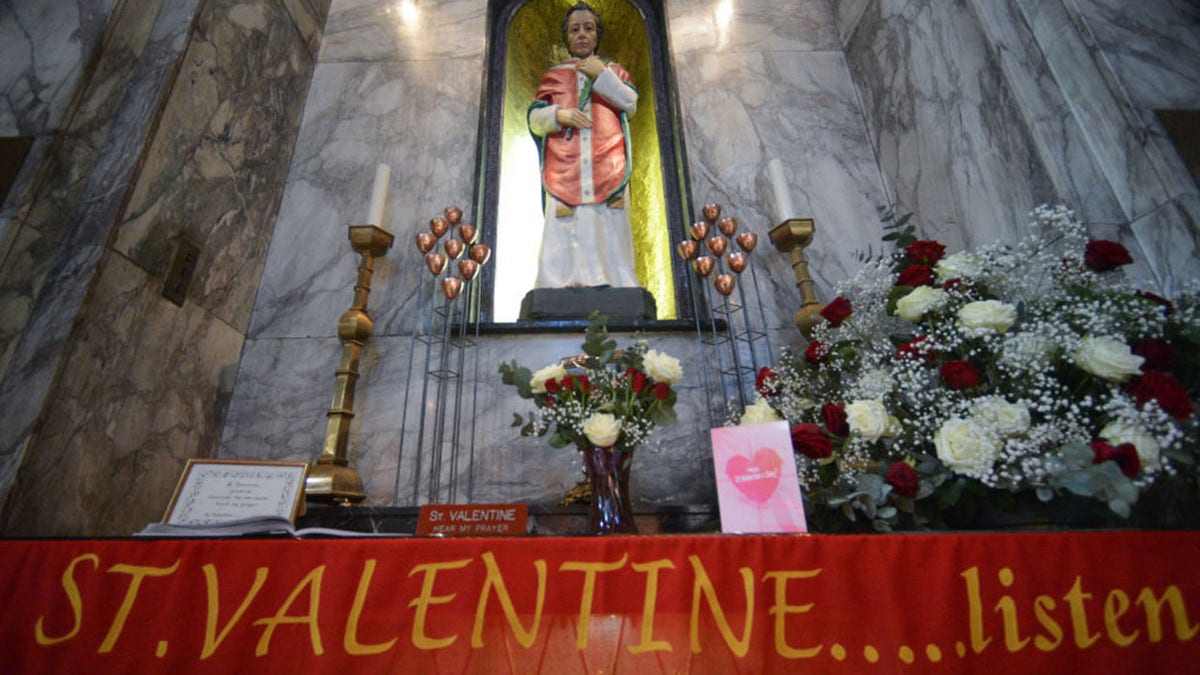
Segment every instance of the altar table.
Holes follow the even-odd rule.
[[[1104,532],[874,535],[713,535],[608,537],[69,540],[0,540],[0,672],[343,673],[681,673],[1200,672],[1200,531],[1110,531]]]

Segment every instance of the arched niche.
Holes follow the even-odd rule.
[[[559,25],[574,0],[489,0],[488,17],[487,71],[481,110],[475,216],[485,239],[495,250],[495,264],[485,267],[479,309],[483,322],[515,322],[522,296],[533,286],[543,223],[537,149],[527,127],[526,115],[543,71],[568,57]],[[630,118],[633,148],[631,209],[639,280],[656,298],[659,320],[688,319],[695,313],[686,270],[674,254],[673,243],[684,239],[685,223],[691,210],[687,194],[683,143],[661,0],[588,0],[602,17],[604,33],[599,52],[628,68],[639,94],[638,112]]]

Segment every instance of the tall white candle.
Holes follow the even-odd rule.
[[[776,222],[781,223],[797,215],[794,208],[781,161],[777,158],[772,158],[768,163],[767,167],[774,195],[776,211]]]
[[[389,164],[377,164],[367,222],[367,224],[382,227],[391,173]]]

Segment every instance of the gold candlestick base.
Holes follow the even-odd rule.
[[[811,338],[812,329],[824,319],[819,315],[824,307],[817,299],[804,250],[812,241],[815,231],[815,221],[807,219],[789,219],[771,228],[768,235],[778,251],[791,254],[796,283],[801,293],[802,306],[795,316],[795,324],[806,338]]]
[[[362,480],[357,471],[349,465],[347,445],[351,420],[354,415],[353,407],[359,362],[364,344],[373,332],[373,324],[367,312],[374,259],[386,255],[393,242],[393,235],[374,225],[350,226],[348,234],[353,250],[361,256],[352,307],[339,318],[338,333],[343,345],[342,356],[336,375],[335,387],[323,449],[316,463],[309,471],[305,488],[308,501],[347,503],[362,501],[365,497]]]

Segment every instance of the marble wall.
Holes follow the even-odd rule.
[[[307,0],[207,0],[196,3],[165,3],[152,22],[149,36],[111,123],[106,142],[50,269],[51,283],[35,301],[31,324],[24,330],[0,395],[19,397],[35,422],[10,446],[4,534],[123,535],[160,516],[186,458],[211,456],[217,443],[307,89],[325,7]],[[186,300],[180,308],[161,297],[163,278],[182,239],[201,250]],[[58,308],[74,309],[63,326],[41,330],[40,306],[57,298],[49,292],[68,286],[83,296]],[[42,397],[13,389],[17,377],[36,367]],[[125,57],[121,41],[106,42],[101,59]],[[88,194],[102,190],[107,200],[90,200]],[[97,69],[84,87],[99,86]]]

